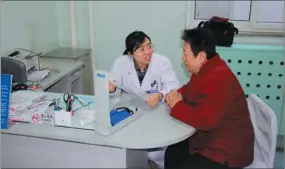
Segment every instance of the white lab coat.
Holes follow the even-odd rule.
[[[125,93],[130,94],[143,99],[144,100],[148,99],[149,94],[145,94],[149,91],[154,91],[161,92],[165,96],[170,90],[174,89],[178,89],[180,86],[178,79],[174,72],[170,61],[167,57],[154,53],[150,63],[148,69],[142,82],[142,85],[140,86],[138,77],[134,65],[133,57],[126,55],[121,56],[115,60],[113,67],[111,71],[112,80],[115,82],[117,89],[114,94],[121,94],[123,90]],[[155,151],[149,151],[148,158],[156,163],[160,168],[164,168],[164,159],[165,147],[159,150]],[[158,84],[153,85],[155,80]],[[164,96],[163,100],[163,102],[165,98]]]
[[[113,65],[111,72],[112,80],[115,82],[117,89],[115,93],[121,93],[121,90],[128,94],[130,94],[143,99],[146,100],[149,95],[150,94],[146,94],[151,91],[156,92],[161,92],[164,96],[173,89],[178,89],[180,86],[179,82],[175,73],[173,70],[170,60],[166,57],[155,53],[153,53],[148,69],[142,82],[141,87],[139,81],[134,65],[134,61],[132,56],[124,55],[116,59]]]

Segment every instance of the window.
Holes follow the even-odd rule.
[[[217,16],[229,18],[239,30],[241,32],[267,33],[280,33],[284,34],[284,1],[257,1],[253,0],[243,1],[206,1],[197,0],[193,1],[187,1],[187,27],[194,27],[198,25],[200,21],[208,20],[213,16]]]

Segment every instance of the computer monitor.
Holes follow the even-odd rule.
[[[121,129],[127,125],[140,117],[140,112],[134,112],[134,114],[125,119],[121,121],[117,124],[113,126],[111,124],[111,111],[115,109],[119,104],[120,102],[120,98],[110,98],[109,91],[109,78],[110,74],[108,72],[101,70],[97,70],[95,73],[95,81],[94,85],[95,93],[95,101],[94,101],[96,113],[95,130],[98,133],[104,135],[110,135],[115,132]]]

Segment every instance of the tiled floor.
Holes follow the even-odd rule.
[[[282,169],[280,168],[284,169],[284,152],[276,152],[275,161],[275,169]]]

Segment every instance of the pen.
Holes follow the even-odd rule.
[[[88,110],[89,109],[89,105],[94,102],[92,101],[88,101],[88,103],[83,105],[80,107],[74,109],[73,111],[77,111],[79,109],[83,107],[88,106]]]
[[[84,100],[76,96],[75,97],[81,105],[82,105],[86,104]]]
[[[49,107],[55,104],[53,103],[55,102],[53,102],[49,104]]]
[[[50,106],[54,106],[54,110],[57,111],[61,110],[60,109],[58,102],[56,99],[53,99],[52,103],[49,104],[49,108]]]

